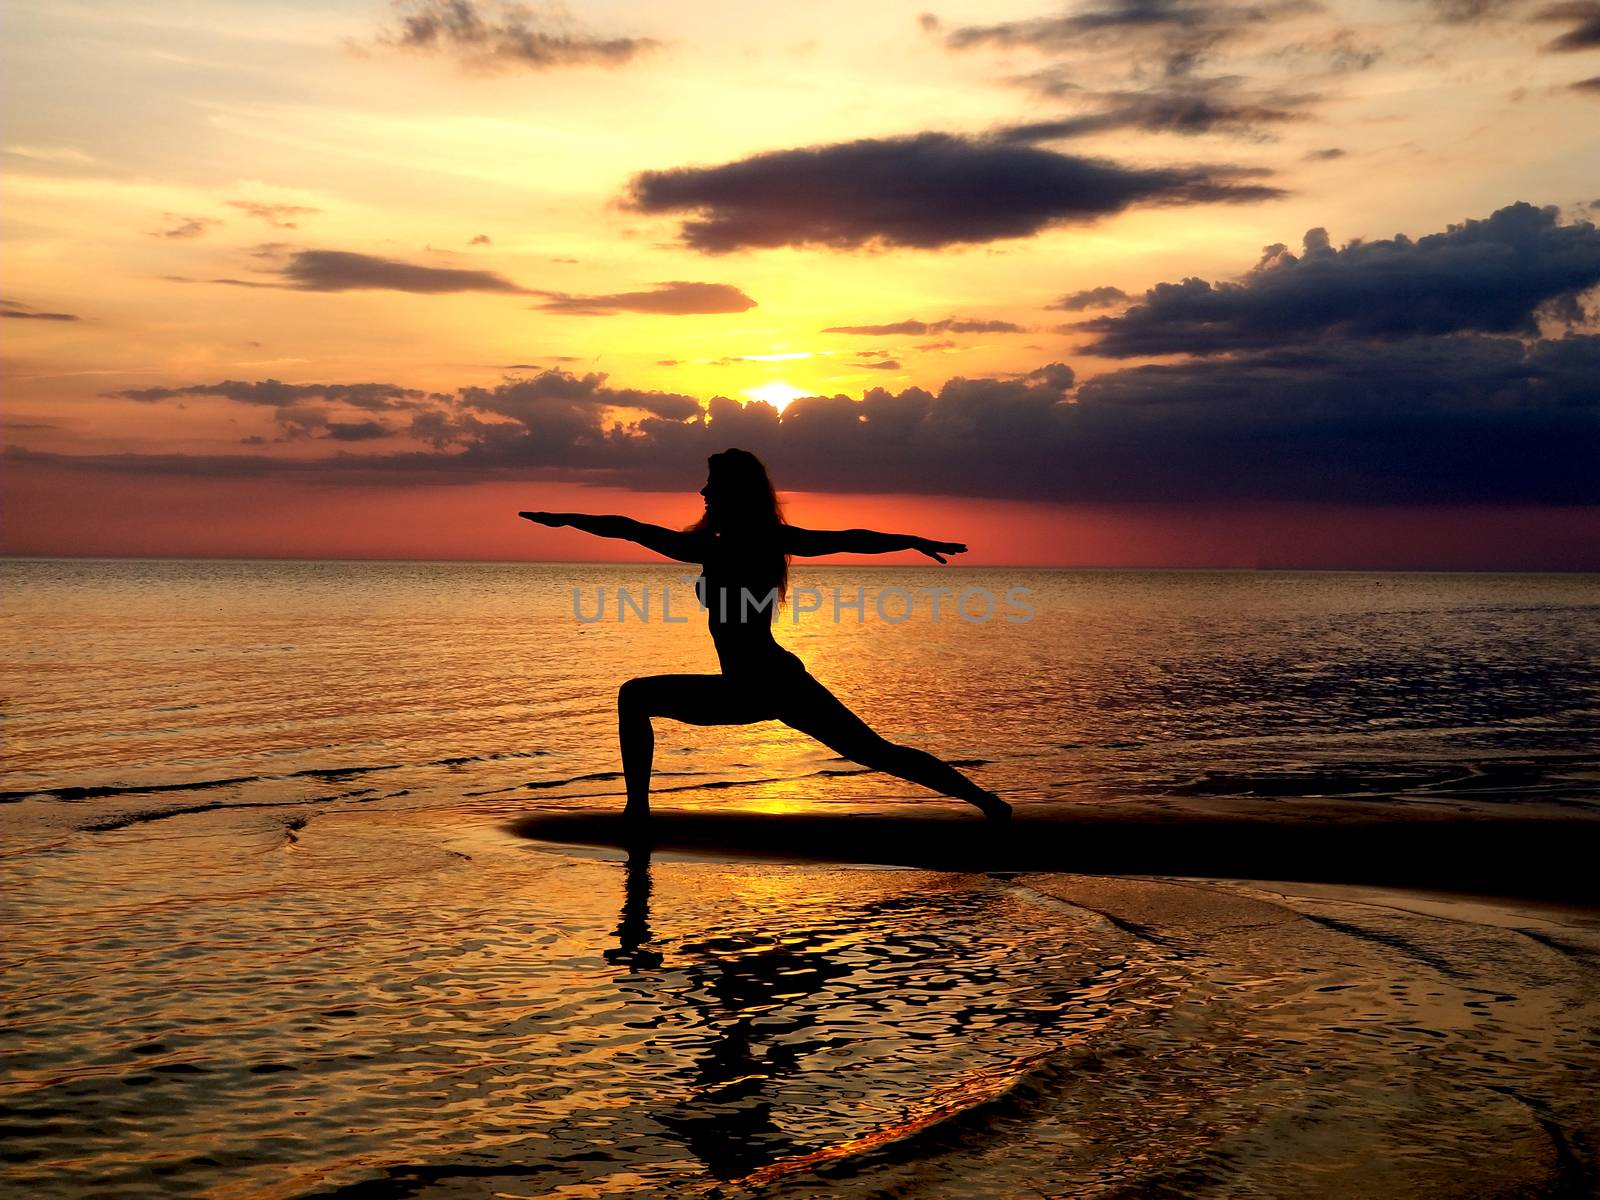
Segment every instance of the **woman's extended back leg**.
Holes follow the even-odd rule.
[[[975,805],[993,819],[1010,815],[1010,806],[948,764],[924,750],[890,742],[874,731],[824,686],[807,673],[798,685],[785,685],[787,689],[779,698],[778,718],[834,750],[843,757]]]
[[[679,674],[641,677],[625,681],[618,693],[619,738],[627,793],[625,816],[640,817],[648,816],[648,799],[654,747],[652,717],[660,716],[695,725],[746,724],[774,718],[747,690],[736,686],[724,676]]]

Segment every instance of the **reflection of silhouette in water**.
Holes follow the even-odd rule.
[[[648,847],[636,847],[630,851],[625,870],[624,902],[614,934],[618,940],[618,946],[606,950],[603,955],[609,962],[627,965],[636,969],[650,970],[661,965],[663,955],[646,947],[652,936],[649,924],[649,908],[652,885],[650,866],[650,851]]]
[[[523,512],[519,516],[552,527],[571,527],[598,536],[628,540],[667,557],[702,566],[699,590],[721,667],[721,674],[648,676],[628,680],[619,691],[619,732],[627,791],[627,815],[646,818],[654,742],[651,719],[658,716],[698,725],[729,725],[778,719],[823,743],[843,757],[971,803],[993,820],[1008,817],[1009,805],[927,751],[890,742],[870,728],[809,673],[799,658],[776,643],[771,628],[777,605],[786,591],[789,556],[815,557],[840,553],[888,553],[913,549],[943,564],[946,554],[964,553],[966,545],[860,529],[824,532],[787,525],[763,463],[747,451],[731,449],[710,457],[703,518],[688,530],[677,531],[620,517],[569,513]]]
[[[654,1114],[719,1179],[736,1179],[776,1160],[810,1152],[774,1121],[773,1081],[795,1072],[808,1053],[827,1048],[824,1042],[792,1036],[812,1024],[812,1018],[798,1013],[781,1020],[772,1014],[780,1004],[819,992],[831,980],[851,973],[853,969],[799,946],[805,935],[779,944],[742,935],[683,946],[692,961],[682,968],[688,980],[676,997],[699,1012],[695,1027],[707,1030],[705,1045],[695,1056],[688,1096]],[[651,889],[649,849],[641,848],[629,853],[621,917],[615,931],[619,946],[606,950],[607,960],[646,970],[661,966],[662,956],[641,946],[650,937],[649,910]]]
[[[619,981],[632,1005],[653,992],[657,1014],[649,1023],[665,1041],[661,1074],[652,1077],[648,1115],[681,1142],[717,1179],[745,1181],[779,1164],[837,1156],[841,1147],[894,1142],[910,1109],[873,1104],[866,1096],[886,1087],[909,1099],[956,1094],[939,1084],[964,1082],[969,1064],[986,1061],[986,1043],[1009,1062],[1013,1037],[1025,1050],[1058,1043],[1061,1027],[1080,1027],[1105,1020],[1107,992],[1127,971],[1127,956],[1052,944],[1027,973],[1004,973],[1016,953],[1015,931],[996,924],[1009,889],[977,880],[949,887],[908,889],[815,914],[800,922],[786,909],[773,909],[774,926],[725,924],[720,935],[676,943],[665,966],[658,955],[645,966],[635,958],[650,930],[649,853],[643,849],[630,855],[621,911],[608,959],[641,970]],[[927,1055],[928,1076],[906,1064],[910,1054]]]

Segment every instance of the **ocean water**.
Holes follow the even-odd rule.
[[[1183,795],[1388,799],[1410,806],[1595,805],[1600,796],[1600,576],[951,570],[811,566],[795,570],[795,585],[821,594],[818,612],[781,611],[778,636],[837,694],[879,731],[957,760],[984,760],[976,774],[1015,803]],[[682,568],[670,566],[55,560],[2,562],[6,796],[52,794],[103,820],[149,807],[248,802],[265,788],[276,802],[441,789],[452,795],[534,784],[544,794],[610,804],[621,794],[613,724],[616,687],[632,675],[717,669]],[[774,724],[709,730],[678,727],[658,733],[659,788],[682,804],[831,805],[891,798],[946,803],[893,780],[834,774],[840,763],[800,735]],[[936,621],[925,588],[974,589],[963,617],[947,596]],[[655,601],[651,621],[617,610],[617,589]],[[1019,607],[1005,597],[1024,588],[1032,619]]]
[[[922,870],[568,846],[517,835],[519,817],[616,810],[615,687],[630,675],[715,669],[681,569],[667,565],[0,561],[7,1099],[0,1183],[38,1196],[795,1195],[1579,1195],[1600,1180],[1600,918],[1589,912],[1233,882]],[[1600,579],[1591,577],[916,569],[808,566],[778,636],[874,728],[952,759],[1038,820],[1072,807],[1145,814],[1254,811],[1600,820]],[[866,814],[967,816],[958,804],[854,767],[781,725],[702,729],[658,722],[655,807],[666,814],[741,812],[799,821]],[[616,619],[616,589],[651,595],[653,620]],[[923,588],[952,587],[937,621]]]

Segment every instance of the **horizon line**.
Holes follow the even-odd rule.
[[[1500,567],[1324,566],[1265,565],[1076,564],[1000,563],[994,564],[848,561],[830,565],[869,570],[926,570],[1001,571],[1005,570],[1106,572],[1346,574],[1532,575],[1600,575],[1600,566],[1513,568]],[[35,554],[0,552],[0,562],[199,562],[373,564],[626,567],[639,566],[664,568],[694,566],[663,559],[546,559],[338,557],[279,555],[111,554]],[[804,561],[794,569],[807,570]]]

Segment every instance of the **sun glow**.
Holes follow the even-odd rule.
[[[779,412],[783,411],[796,399],[813,393],[780,380],[771,382],[754,388],[744,389],[742,394],[752,399],[766,402],[774,406]]]

